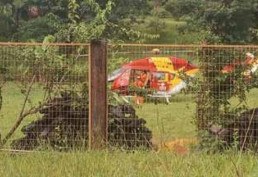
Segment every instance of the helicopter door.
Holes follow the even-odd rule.
[[[132,70],[130,77],[130,85],[133,86],[141,88],[149,88],[150,79],[150,75],[149,71],[143,70]]]
[[[151,88],[156,90],[159,91],[165,91],[167,87],[166,83],[165,79],[166,81],[166,73],[162,72],[153,72],[151,75],[151,79],[150,86]]]

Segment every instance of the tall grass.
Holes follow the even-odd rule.
[[[13,154],[7,153],[0,153],[0,176],[6,176],[37,177],[35,176],[50,177],[66,176],[75,177],[90,176],[95,177],[118,176],[116,177],[126,176],[139,177],[144,176],[148,177],[153,176],[170,177],[168,176],[183,177],[225,177],[246,176],[252,172],[257,162],[257,158],[250,154],[245,154],[236,166],[233,162],[238,161],[238,155],[232,154],[216,154],[210,155],[199,153],[201,154],[192,154],[184,156],[180,156],[169,152],[145,152],[139,151],[132,153],[117,151],[112,152],[102,151],[88,151],[90,152],[64,153],[51,152],[45,153]]]

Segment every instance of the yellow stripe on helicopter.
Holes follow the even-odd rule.
[[[168,72],[172,73],[174,70],[173,64],[171,60],[169,59],[171,58],[165,57],[151,57],[151,62],[153,62],[157,69],[157,71],[162,72]]]

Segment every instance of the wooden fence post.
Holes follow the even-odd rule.
[[[90,99],[89,106],[89,149],[100,149],[106,146],[107,140],[108,132],[107,134],[108,129],[108,125],[107,90],[107,43],[103,40],[92,40],[90,46],[90,50],[89,73],[89,101]]]

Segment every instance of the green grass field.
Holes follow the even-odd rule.
[[[202,154],[191,154],[183,156],[168,152],[143,152],[139,151],[135,152],[125,152],[117,151],[113,152],[101,151],[91,151],[87,152],[67,153],[48,152],[21,154],[0,153],[0,175],[3,177],[10,176],[33,177],[37,176],[48,177],[56,177],[60,176],[75,177],[89,176],[90,177],[99,177],[114,176],[119,177],[123,176],[138,177],[148,177],[152,176],[169,177],[232,177],[242,176],[245,177],[249,175],[253,176],[257,175],[258,170],[254,167],[257,165],[257,158],[253,155],[249,154],[245,154],[241,157],[237,154],[232,153],[226,154],[216,154],[212,155]]]
[[[243,153],[231,151],[223,154],[207,154],[203,152],[194,151],[182,156],[166,150],[153,151],[142,151],[126,152],[119,150],[113,151],[98,151],[76,152],[63,153],[50,151],[24,153],[0,152],[0,177],[11,176],[46,176],[50,177],[65,176],[134,176],[177,176],[202,177],[212,176],[217,177],[254,176],[258,175],[257,156],[251,153]],[[147,103],[137,108],[137,114],[147,121],[147,126],[153,131],[153,138],[156,143],[182,138],[194,138],[196,134],[195,127],[193,123],[195,111],[195,104],[192,96],[176,95],[171,100],[171,105],[161,104]],[[4,136],[13,125],[18,116],[21,109],[24,97],[14,83],[7,83],[3,88],[3,105],[0,116],[0,127],[1,135]],[[32,90],[31,98],[32,102],[31,104],[35,104],[43,98],[43,94],[36,85]],[[257,98],[258,90],[252,90],[248,95],[248,106],[253,107],[258,106]],[[27,124],[40,115],[36,115],[25,119],[21,126]],[[19,128],[12,138],[15,138],[22,136]]]
[[[194,32],[184,32],[183,29],[185,28],[186,22],[184,21],[178,21],[170,17],[165,18],[145,17],[146,18],[142,19],[143,23],[138,24],[135,26],[136,30],[137,30],[151,34],[159,35],[159,37],[154,39],[149,39],[145,42],[147,43],[160,44],[199,44],[202,39],[202,36],[200,36],[200,33]]]

